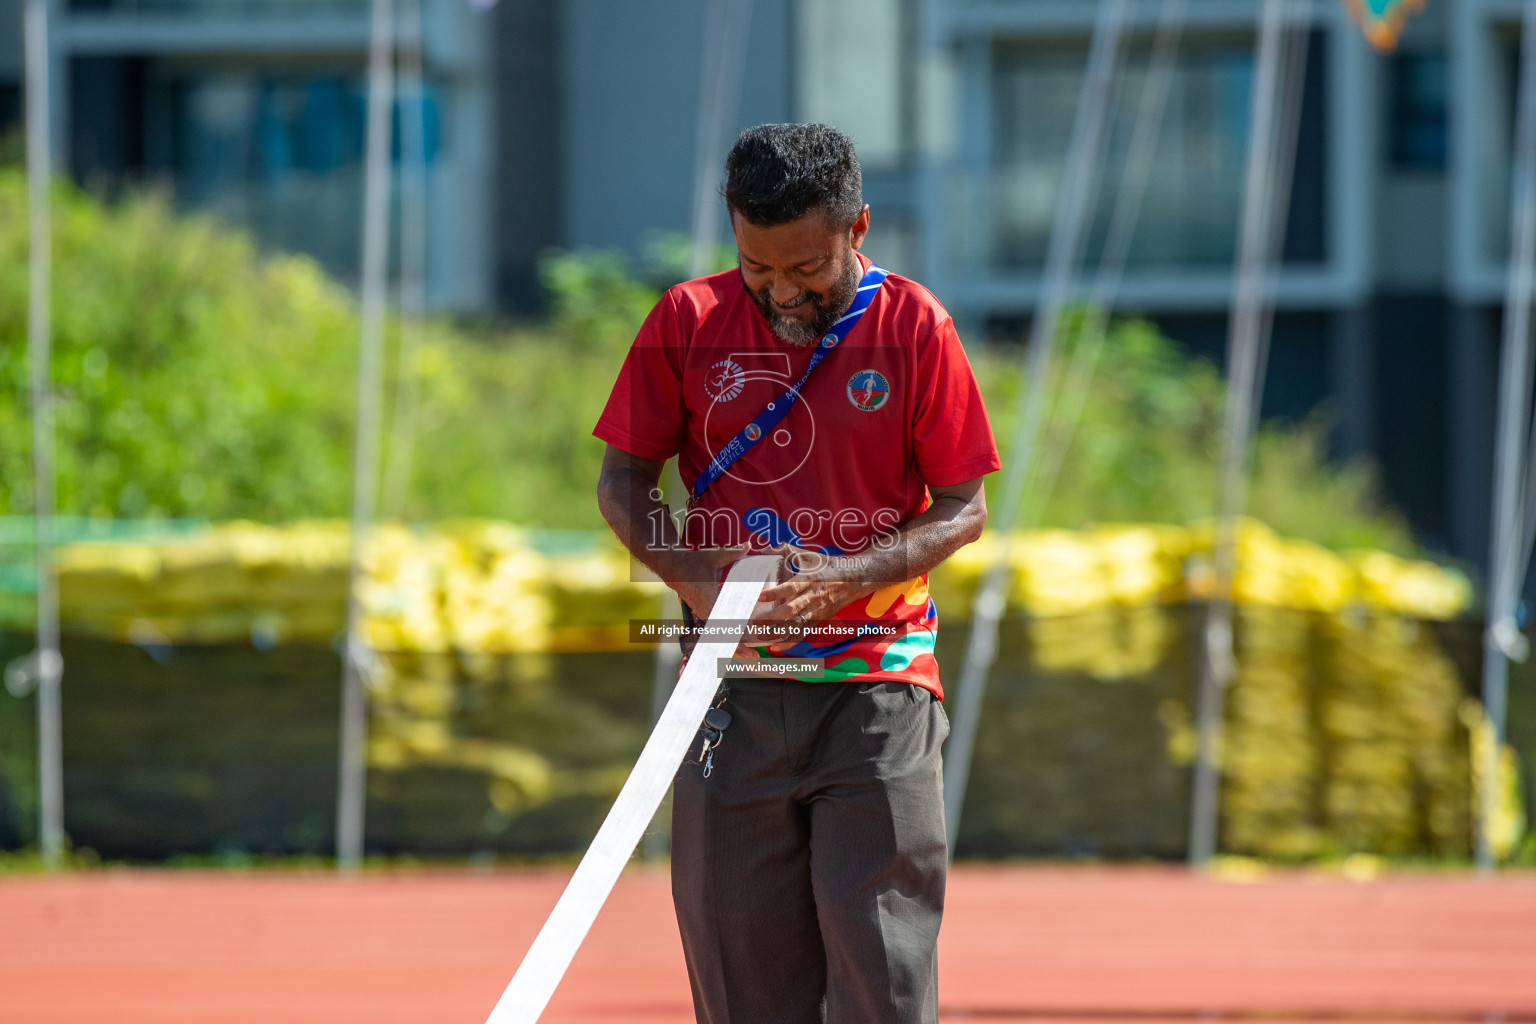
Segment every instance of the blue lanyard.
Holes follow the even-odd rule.
[[[696,480],[692,490],[690,505],[694,504],[712,484],[727,472],[732,465],[749,451],[783,421],[797,400],[812,373],[830,351],[838,346],[859,322],[876,295],[888,272],[872,264],[860,282],[854,300],[847,313],[837,321],[819,343],[800,379],[739,432],[712,460]]]

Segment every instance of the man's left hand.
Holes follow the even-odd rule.
[[[789,545],[782,545],[768,552],[781,557],[779,581],[763,589],[752,623],[772,627],[765,630],[750,628],[744,638],[743,646],[766,644],[776,649],[791,647],[817,626],[824,623],[845,606],[871,591],[855,577],[855,560],[806,550]]]

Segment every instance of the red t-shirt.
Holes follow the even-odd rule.
[[[948,313],[925,288],[895,274],[888,276],[863,317],[816,369],[786,418],[715,481],[687,519],[684,540],[692,547],[749,543],[758,548],[784,543],[832,554],[855,554],[929,507],[928,487],[957,484],[999,470],[1000,462],[977,384]],[[594,434],[634,456],[661,461],[677,455],[681,478],[690,486],[713,457],[802,376],[816,346],[796,348],[775,337],[735,269],[671,288],[646,319],[628,355]],[[933,650],[938,620],[924,573],[846,606],[813,637],[791,645],[755,648],[760,657],[825,658],[825,681],[898,681],[919,684],[942,696]]]

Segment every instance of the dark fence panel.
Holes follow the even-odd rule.
[[[328,854],[332,848],[340,665],[330,648],[229,646],[165,649],[70,637],[65,643],[66,824],[73,843],[111,859],[146,861],[209,854]],[[1117,665],[1118,646],[1147,623],[1122,610],[1092,623],[1007,624],[987,699],[960,844],[963,857],[1046,856],[1177,859],[1184,856],[1198,608],[1166,608],[1150,662]],[[1271,635],[1303,636],[1304,644],[1229,702],[1229,733],[1249,751],[1223,795],[1226,848],[1274,854],[1264,828],[1310,838],[1297,855],[1368,850],[1403,855],[1462,856],[1469,823],[1464,727],[1443,720],[1478,677],[1478,628],[1472,624],[1404,628],[1449,659],[1456,693],[1402,699],[1373,677],[1343,678],[1338,625],[1303,613],[1276,612],[1277,618],[1246,626],[1252,645]],[[369,771],[368,848],[372,853],[455,856],[483,852],[532,857],[579,853],[593,833],[647,736],[652,661],[647,649],[624,653],[397,659],[400,670],[438,679],[436,718],[443,735],[546,765],[550,784],[536,792],[515,787],[469,760],[414,755]],[[27,845],[35,833],[34,700],[0,694],[0,849]],[[1515,666],[1509,736],[1522,754],[1527,807],[1536,788],[1536,666]],[[938,653],[945,679],[955,679],[966,635],[963,622],[943,628]],[[1403,764],[1398,788],[1344,776],[1372,769],[1372,751]],[[408,695],[376,704],[374,738],[411,735],[381,718],[411,705]],[[1285,734],[1265,732],[1275,693],[1299,703]],[[1063,669],[1061,646],[1069,642],[1099,653],[1095,670]],[[0,660],[24,653],[28,637],[0,636]],[[1281,799],[1265,772],[1273,772],[1295,791]],[[1263,761],[1271,747],[1281,750],[1279,768]],[[1408,824],[1381,825],[1388,810]],[[1246,663],[1264,666],[1257,645]]]

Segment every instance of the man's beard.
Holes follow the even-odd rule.
[[[749,292],[767,320],[774,335],[794,347],[807,347],[819,341],[848,310],[856,297],[860,273],[858,261],[849,254],[838,282],[824,294],[810,291],[802,292],[804,302],[812,307],[813,315],[809,321],[788,318],[775,311],[769,288],[756,292]]]

